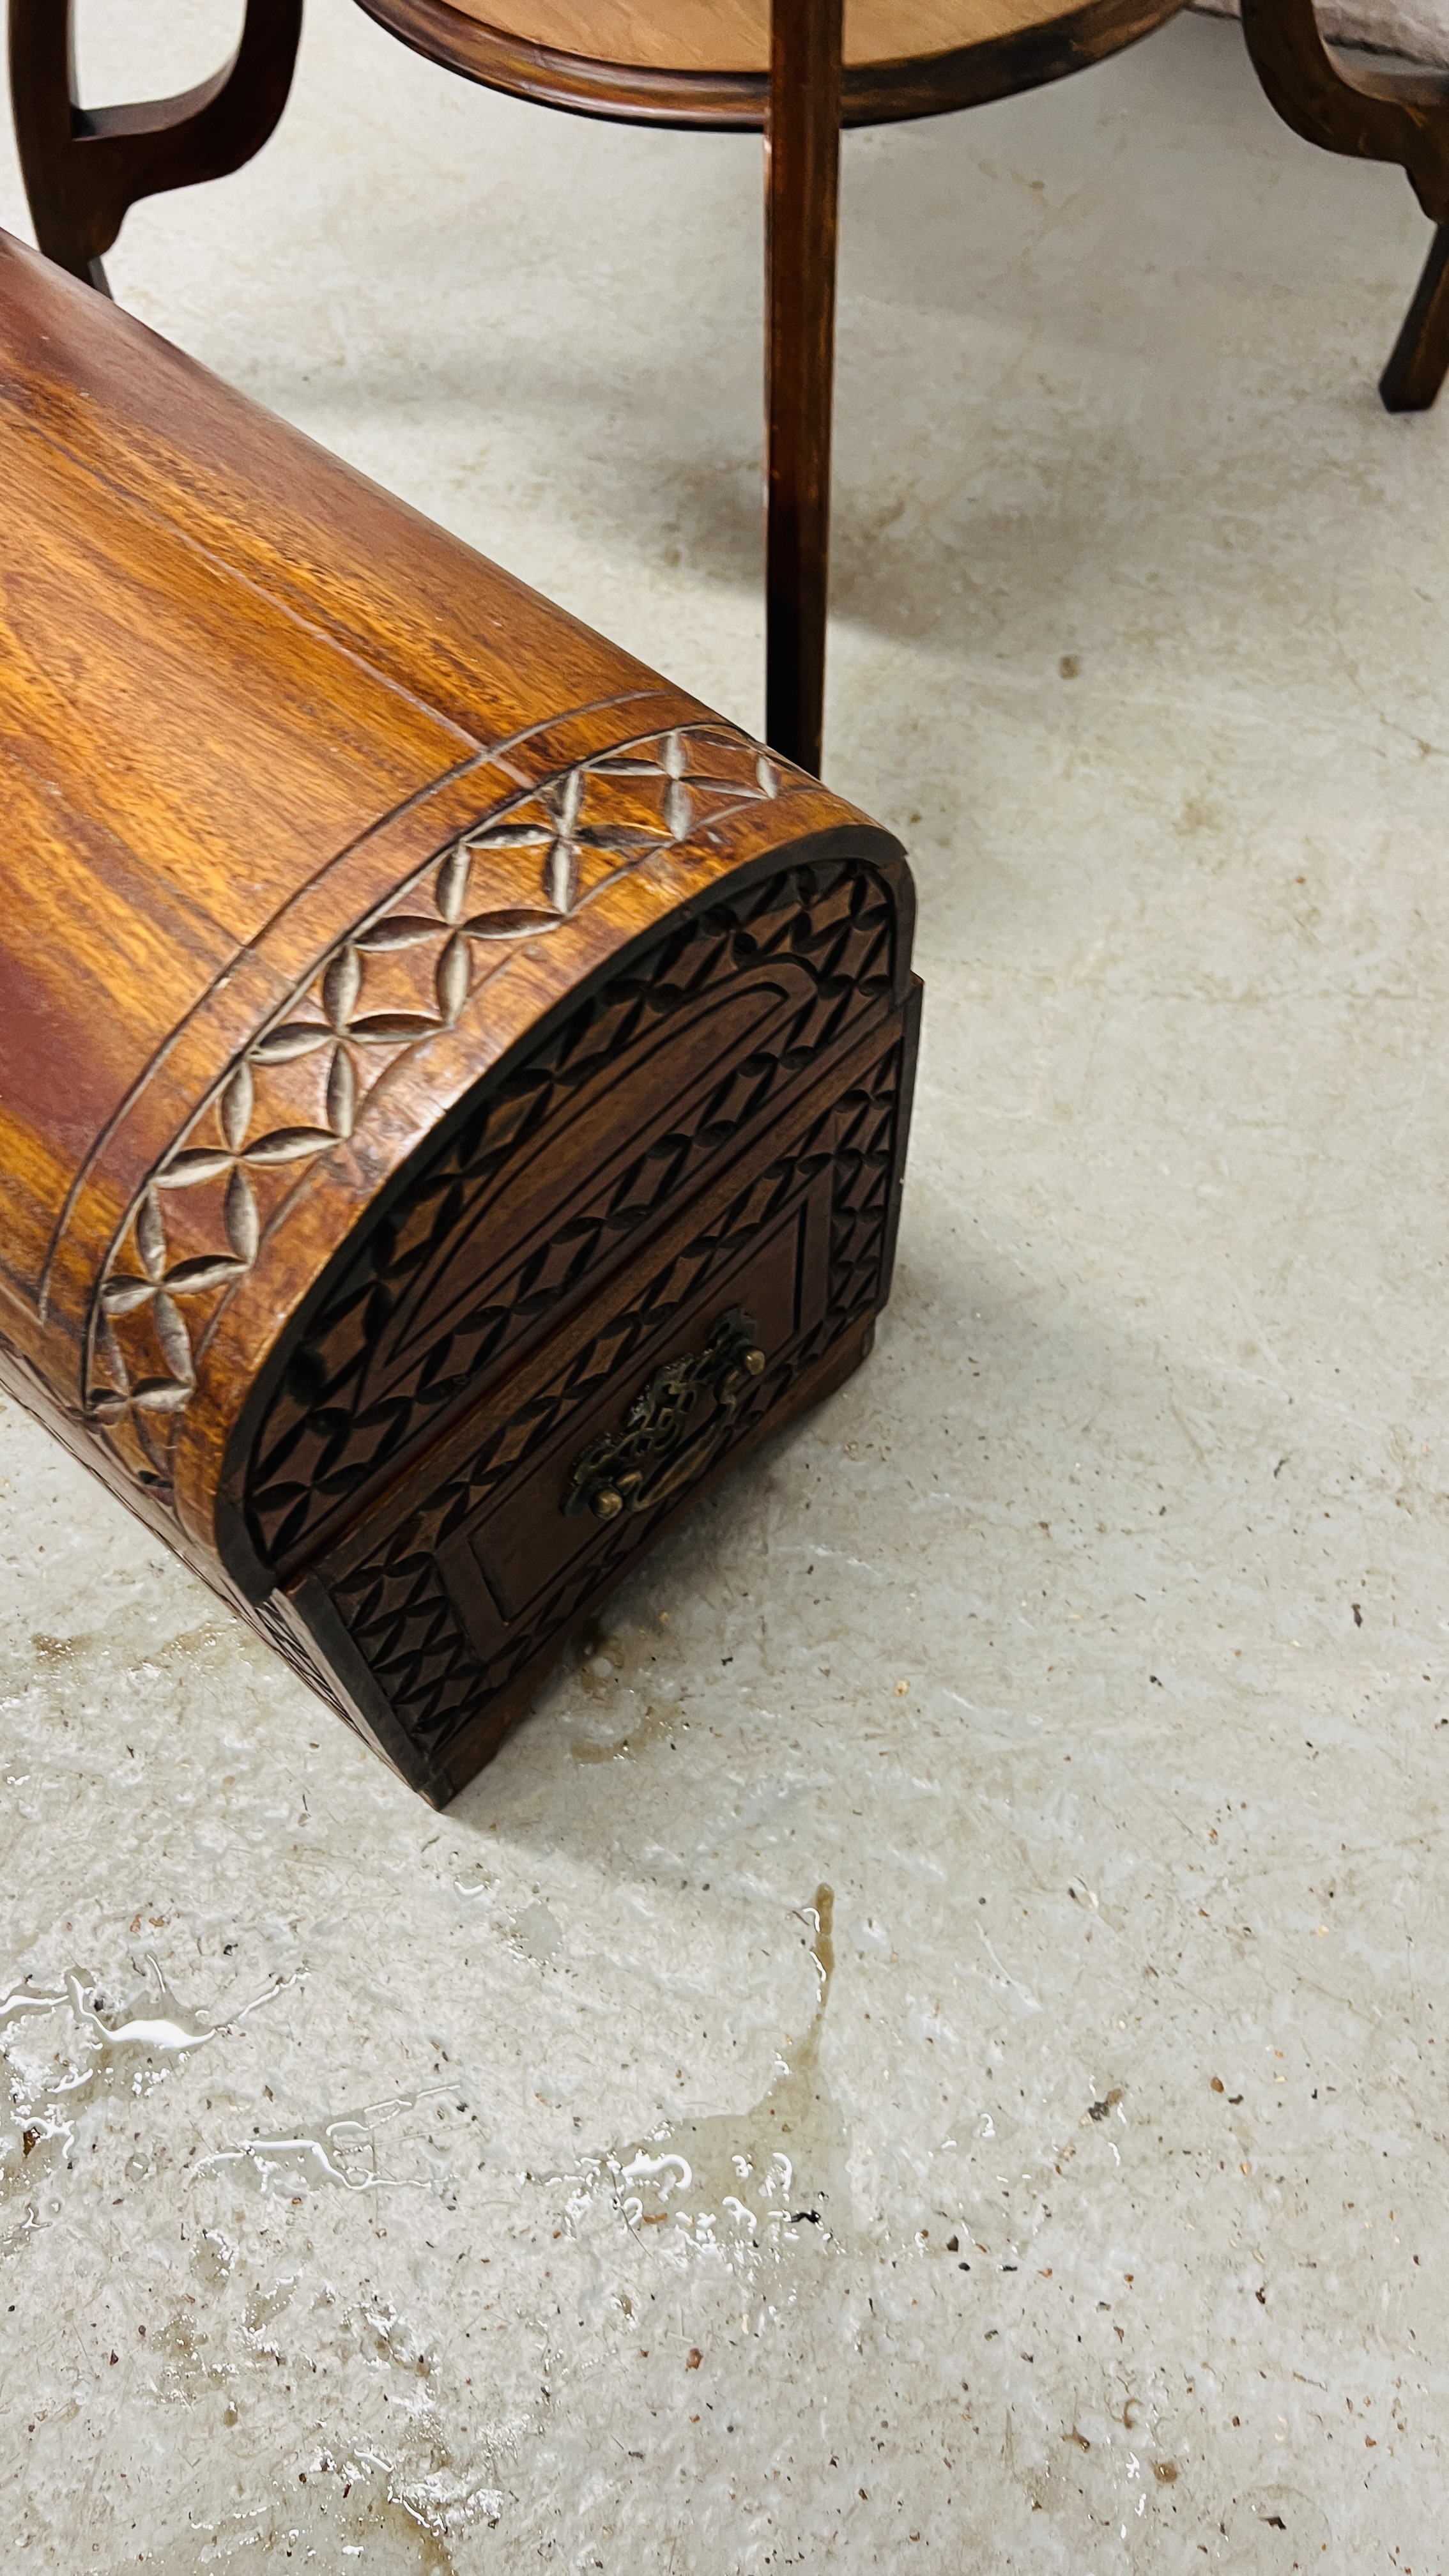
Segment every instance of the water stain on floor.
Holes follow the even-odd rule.
[[[569,1750],[574,1762],[586,1765],[606,1763],[639,1754],[658,1741],[673,1741],[681,1730],[687,1730],[687,1721],[682,1718],[678,1704],[650,1702],[630,1725],[627,1732],[615,1738],[599,1738],[575,1734],[569,1738]]]
[[[106,2121],[106,2104],[143,2102],[196,2052],[216,2041],[282,1988],[277,1984],[216,2023],[187,2007],[173,1994],[155,1958],[147,1956],[147,1985],[123,2005],[73,1968],[56,1991],[19,1987],[0,2000],[0,2054],[8,2081],[9,2106],[0,2116],[0,2205],[8,2212],[0,2245],[36,2223],[39,2190],[46,2178],[70,2166],[80,2121],[87,2115]]]
[[[650,1638],[635,1631],[606,1632],[593,1624],[579,1641],[575,1681],[586,1703],[593,1703],[596,1724],[582,1732],[571,1731],[567,1740],[573,1761],[588,1766],[637,1756],[659,1741],[672,1742],[690,1726],[681,1706],[680,1685],[672,1676],[657,1673],[657,1658]],[[617,1732],[600,1732],[612,1719]]]
[[[455,2576],[456,2561],[445,2541],[378,2479],[360,2483],[314,2472],[310,2479],[300,2474],[296,2493],[237,2511],[211,2524],[194,2518],[186,2535],[146,2557],[159,2576],[211,2576],[211,2571],[242,2570],[273,2561],[326,2568],[357,2565],[373,2576]]]
[[[840,2112],[820,2067],[820,2049],[835,1966],[832,1888],[822,1884],[803,1914],[817,1981],[817,2005],[800,2041],[787,2039],[770,2085],[752,2107],[669,2123],[642,2141],[581,2158],[576,2174],[556,2178],[572,2185],[565,2213],[575,2234],[599,2199],[608,2197],[633,2233],[651,2239],[680,2267],[695,2259],[728,2266],[745,2278],[790,2247],[839,2239],[848,2229],[847,2137]]]
[[[337,2116],[282,2134],[256,2135],[202,2157],[191,2169],[192,2177],[234,2168],[265,2196],[279,2192],[288,2197],[301,2190],[331,2186],[351,2192],[428,2188],[426,2176],[387,2173],[379,2169],[376,2131],[452,2088],[435,2084],[365,2106],[359,2114]]]

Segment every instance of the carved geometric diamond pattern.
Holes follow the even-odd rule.
[[[378,1559],[332,1587],[347,1625],[410,1736],[436,1760],[444,1760],[451,1742],[634,1554],[643,1552],[672,1501],[601,1531],[491,1662],[480,1658],[459,1620],[438,1565],[435,1546],[466,1519],[489,1489],[540,1441],[607,1367],[610,1353],[644,1338],[668,1310],[669,1272],[646,1288],[636,1311],[612,1321],[582,1355],[568,1382],[502,1426],[451,1483],[431,1496],[414,1520],[387,1540]],[[876,1300],[888,1212],[902,1056],[898,1047],[822,1116],[796,1151],[743,1195],[700,1249],[730,1260],[781,1199],[828,1160],[832,1167],[831,1251],[826,1312],[818,1326],[752,1385],[732,1419],[732,1446],[743,1438]]]
[[[893,973],[894,905],[875,872],[837,864],[792,870],[698,918],[575,1014],[541,1052],[497,1091],[372,1234],[299,1347],[257,1442],[248,1482],[248,1514],[257,1551],[274,1563],[314,1538],[346,1499],[397,1457],[443,1407],[463,1397],[521,1334],[537,1326],[583,1276],[688,1184],[697,1171],[857,1019],[878,1010]],[[789,957],[806,998],[767,1048],[731,1066],[687,1130],[653,1138],[592,1203],[577,1204],[553,1236],[511,1270],[504,1264],[447,1317],[403,1331],[411,1304],[448,1250],[478,1228],[523,1157],[535,1151],[570,1093],[620,1061],[665,1018],[764,959]]]
[[[328,1676],[314,1656],[310,1654],[284,1618],[269,1602],[240,1604],[242,1613],[305,1684],[309,1687],[338,1715],[347,1720],[347,1714]]]
[[[415,1517],[390,1543],[403,1552],[441,1545],[491,1491],[550,1436],[563,1416],[585,1401],[631,1360],[636,1349],[667,1327],[673,1316],[758,1235],[794,1190],[806,1188],[831,1159],[834,1111],[825,1112],[795,1149],[751,1182],[724,1212],[640,1290],[630,1308],[615,1316],[575,1355],[567,1372],[480,1441],[462,1474],[436,1491]]]
[[[135,1479],[167,1499],[179,1421],[194,1391],[196,1367],[227,1296],[253,1265],[299,1169],[350,1137],[380,1082],[397,1062],[455,1025],[473,994],[517,944],[554,931],[612,882],[744,803],[777,797],[785,783],[765,755],[725,727],[702,722],[648,735],[588,757],[530,791],[515,791],[355,925],[297,987],[282,1010],[218,1082],[149,1177],[108,1254],[92,1305],[82,1403],[87,1424]]]

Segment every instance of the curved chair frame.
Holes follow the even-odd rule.
[[[108,292],[101,255],[114,244],[130,205],[150,195],[228,175],[252,157],[270,137],[287,103],[300,33],[302,0],[249,0],[237,52],[218,74],[184,94],[144,104],[85,110],[77,98],[72,0],[13,0],[8,18],[11,91],[22,172],[38,245],[57,264],[101,292]]]
[[[1391,413],[1430,408],[1449,369],[1449,73],[1351,65],[1321,37],[1312,0],[1242,0],[1242,21],[1250,53],[1264,91],[1280,116],[1302,138],[1334,153],[1400,165],[1436,232],[1418,288],[1379,384],[1381,399]]]

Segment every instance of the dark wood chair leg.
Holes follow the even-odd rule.
[[[1416,293],[1379,384],[1380,397],[1389,412],[1422,411],[1432,407],[1449,369],[1449,224],[1438,226]]]
[[[1449,362],[1449,74],[1387,68],[1368,70],[1350,65],[1323,41],[1312,0],[1242,0],[1243,32],[1265,93],[1284,121],[1307,140],[1336,153],[1402,165],[1424,211],[1438,228],[1424,273],[1379,386],[1382,399],[1390,411],[1422,410],[1434,403]]]
[[[766,127],[766,738],[782,754],[816,776],[821,766],[827,607],[841,101],[842,0],[773,0],[770,91]]]
[[[289,93],[301,28],[302,0],[249,0],[237,53],[215,77],[188,92],[165,100],[94,110],[82,109],[76,95],[72,0],[9,0],[9,50],[12,105],[24,182],[38,245],[58,266],[103,292],[107,290],[101,256],[115,241],[129,206],[144,196],[225,176],[253,157],[274,131]]]

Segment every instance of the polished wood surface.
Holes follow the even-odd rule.
[[[774,42],[765,148],[766,246],[766,734],[815,775],[821,770],[827,621],[840,142],[842,0],[797,0],[773,12]]]
[[[1433,406],[1449,369],[1449,223],[1437,225],[1423,271],[1394,347],[1380,379],[1379,390],[1385,408],[1392,413],[1422,411]]]
[[[895,844],[822,788],[235,394],[61,271],[0,235],[0,795],[0,1377],[430,1797],[446,1798],[490,1749],[588,1607],[736,1456],[860,1357],[887,1284],[910,1090],[910,883]],[[748,1292],[765,1336],[759,1376],[703,1407],[690,1449],[613,1529],[563,1520],[571,1460],[615,1431],[659,1366],[698,1349]]]
[[[828,538],[839,127],[943,113],[1055,80],[1141,38],[1175,12],[1174,0],[876,0],[810,0],[572,0],[359,0],[378,23],[442,66],[519,97],[585,114],[671,126],[764,129],[767,135],[766,592],[767,735],[785,756],[813,774],[821,765],[828,582]],[[225,72],[187,98],[87,113],[76,102],[72,33],[74,0],[11,0],[11,86],[27,189],[41,247],[75,276],[104,289],[100,258],[135,198],[232,170],[267,138],[287,96],[300,26],[300,0],[249,0],[239,54]]]
[[[768,0],[731,0],[717,11],[704,0],[678,0],[657,10],[619,0],[497,0],[358,0],[368,14],[427,57],[480,83],[576,113],[668,126],[761,130],[765,123],[770,61]],[[847,0],[841,120],[851,126],[928,116],[982,103],[1061,78],[1140,39],[1175,14],[1183,0],[1085,0],[1049,7],[1035,0],[923,0],[896,11],[887,0]]]
[[[516,39],[557,51],[634,67],[704,73],[739,71],[767,74],[771,55],[770,0],[457,0],[461,13]],[[1061,15],[1060,0],[845,0],[843,58],[851,67],[927,59],[1014,34]]]

